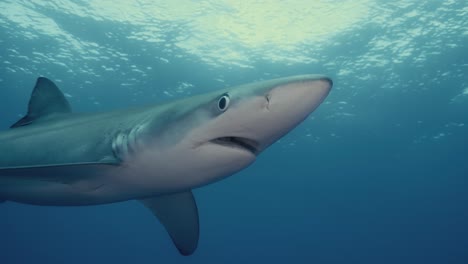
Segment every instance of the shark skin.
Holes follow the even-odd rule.
[[[251,165],[260,153],[303,121],[322,103],[332,88],[332,80],[323,75],[299,75],[236,86],[159,105],[97,113],[72,113],[71,108],[63,94],[53,82],[43,77],[38,78],[29,102],[27,115],[14,124],[9,130],[0,132],[0,203],[7,201],[37,205],[75,206],[104,204],[137,199],[150,210],[165,227],[181,255],[191,255],[197,247],[199,235],[198,209],[190,190],[218,181]]]

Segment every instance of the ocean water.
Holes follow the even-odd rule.
[[[27,263],[391,263],[468,263],[468,6],[465,0],[415,1],[409,0],[238,1],[62,0],[0,0],[0,129],[6,129],[24,114],[32,88],[38,75],[51,78],[64,92],[76,112],[95,112],[161,102],[249,82],[304,73],[323,73],[334,79],[334,88],[324,103],[302,124],[262,154],[252,166],[224,180],[195,190],[200,213],[201,233],[198,249],[191,257],[180,256],[164,229],[150,213],[135,201],[100,206],[78,207],[41,207],[8,202],[0,205],[0,264]]]

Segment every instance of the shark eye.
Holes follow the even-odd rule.
[[[230,100],[229,94],[225,93],[218,99],[218,109],[223,112],[226,111],[229,106]]]

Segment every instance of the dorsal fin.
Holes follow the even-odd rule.
[[[10,127],[13,128],[30,124],[36,120],[53,114],[60,113],[71,113],[71,108],[67,100],[64,95],[54,83],[50,80],[44,77],[39,77],[34,88],[29,102],[27,115],[22,118]]]

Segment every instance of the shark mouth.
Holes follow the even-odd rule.
[[[258,150],[258,143],[252,140],[246,138],[236,137],[222,137],[211,140],[212,143],[229,147],[240,148],[248,151],[255,155],[257,154]]]

